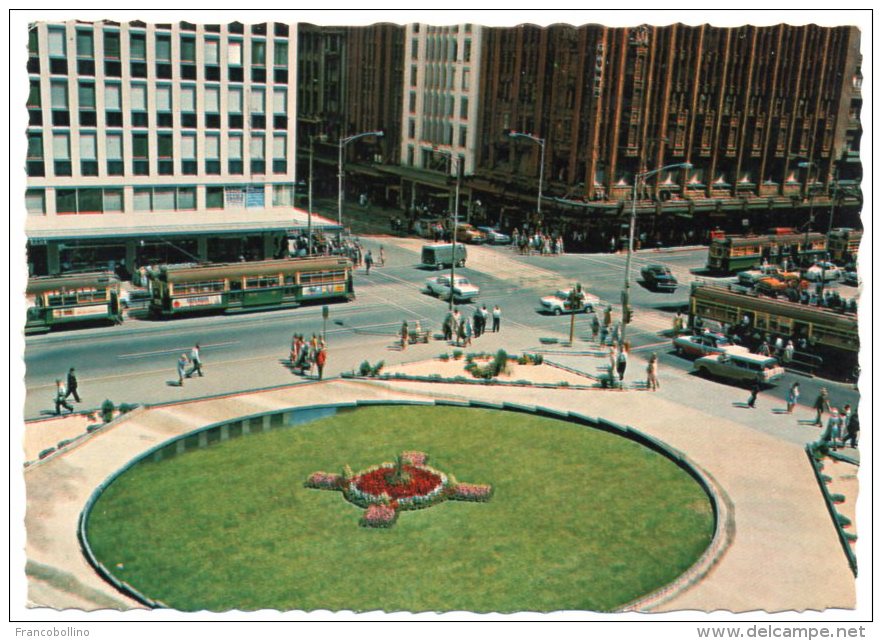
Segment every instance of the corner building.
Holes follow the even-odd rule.
[[[294,202],[295,118],[291,118],[296,84],[296,26],[281,23],[201,25],[187,23],[161,24],[68,21],[30,25],[28,71],[30,79],[26,202],[29,269],[33,274],[112,267],[123,262],[129,270],[153,262],[218,261],[272,257],[282,251],[287,230],[300,224]]]

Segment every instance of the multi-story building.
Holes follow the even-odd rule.
[[[301,224],[302,213],[294,209],[295,138],[294,97],[296,74],[296,27],[281,23],[211,25],[66,21],[30,26],[28,71],[30,78],[27,172],[27,218],[25,227],[31,271],[40,274],[124,263],[128,269],[154,261],[169,262],[267,257],[282,252],[286,230]]]
[[[523,223],[534,210],[540,175],[544,174],[544,224],[569,227],[602,247],[620,233],[623,206],[632,200],[636,175],[671,165],[690,163],[691,168],[657,172],[640,186],[637,196],[645,237],[673,243],[687,230],[707,230],[718,225],[737,232],[780,225],[805,225],[815,208],[832,207],[831,196],[840,191],[850,207],[838,220],[854,223],[859,207],[859,195],[838,188],[860,180],[859,144],[860,76],[859,32],[853,27],[783,26],[726,28],[681,25],[608,28],[599,25],[496,28],[485,29],[480,86],[481,109],[475,175],[469,185],[487,202],[494,202],[509,224]],[[504,134],[512,128],[543,141],[545,165],[540,173],[540,147]]]

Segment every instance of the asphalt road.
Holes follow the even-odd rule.
[[[77,368],[84,408],[97,408],[106,397],[118,402],[153,403],[198,396],[208,392],[206,384],[174,387],[176,358],[199,342],[207,374],[223,372],[223,380],[212,380],[210,393],[222,393],[292,382],[292,375],[283,363],[293,333],[318,334],[325,330],[331,348],[327,375],[355,369],[362,360],[412,360],[391,347],[403,320],[419,320],[423,328],[438,331],[449,304],[425,293],[424,281],[438,273],[418,268],[420,240],[380,238],[363,239],[366,247],[374,250],[375,258],[383,244],[387,265],[373,269],[368,276],[361,267],[355,276],[356,301],[329,304],[330,319],[322,320],[321,305],[229,316],[220,315],[162,321],[130,319],[121,326],[78,329],[27,338],[25,352],[27,397],[24,416],[35,417],[51,409],[55,378],[63,378],[70,365]],[[620,318],[620,294],[623,284],[625,255],[520,256],[505,247],[469,247],[468,267],[459,271],[482,289],[477,304],[501,306],[509,351],[538,347],[540,337],[568,338],[570,318],[539,313],[539,298],[575,282],[612,305],[616,318]],[[707,249],[658,252],[637,252],[632,261],[631,298],[635,313],[627,334],[636,355],[658,352],[662,368],[691,371],[691,361],[674,355],[669,338],[662,334],[671,328],[674,311],[688,304],[688,283],[700,277]],[[800,380],[803,403],[811,404],[821,385],[829,387],[834,404],[857,404],[858,394],[851,386],[790,373],[766,394],[782,400],[792,380]],[[657,261],[669,266],[682,284],[674,294],[648,291],[638,282],[640,267]],[[590,337],[591,314],[578,314],[574,350]],[[475,306],[462,304],[463,312],[471,314]]]

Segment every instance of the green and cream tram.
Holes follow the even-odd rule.
[[[786,258],[791,266],[804,262],[813,262],[824,259],[827,249],[827,238],[825,234],[819,233],[802,234],[796,233],[777,233],[752,236],[732,236],[712,239],[708,252],[707,269],[712,272],[721,273],[732,273],[748,269],[761,264],[765,260],[770,264],[781,264]]]
[[[828,237],[828,247],[830,258],[833,262],[842,265],[852,263],[856,261],[857,256],[862,237],[862,231],[851,229],[834,229],[829,232]]]
[[[90,272],[70,275],[34,277],[29,279],[26,292],[30,305],[28,309],[25,330],[26,334],[44,333],[61,327],[100,321],[106,321],[113,324],[121,323],[123,319],[120,298],[120,281],[112,272]]]
[[[196,312],[219,311],[229,313],[298,306],[304,303],[340,299],[351,300],[354,296],[352,264],[346,257],[311,257],[309,258],[273,260],[209,265],[165,265],[151,275],[152,291],[149,309],[152,317],[169,318]]]

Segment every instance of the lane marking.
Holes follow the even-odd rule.
[[[186,347],[182,348],[178,347],[146,352],[123,354],[118,355],[117,358],[122,359],[131,359],[170,353],[180,351],[184,351],[188,352],[192,348]],[[241,341],[227,341],[229,342],[200,344],[200,350],[204,350],[210,348],[237,344]]]

